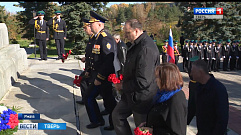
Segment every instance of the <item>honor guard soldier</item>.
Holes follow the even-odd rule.
[[[183,62],[183,70],[184,72],[188,72],[188,53],[189,45],[188,44],[189,40],[186,40],[185,42],[185,46],[184,44],[182,52]]]
[[[90,65],[90,56],[92,52],[92,48],[95,40],[94,39],[94,35],[92,31],[91,30],[89,20],[85,18],[82,19],[84,23],[83,27],[86,34],[89,36],[89,40],[86,46],[85,53],[85,57],[84,57],[80,59],[84,64],[85,62],[85,67],[84,71],[79,75],[82,76],[82,79],[80,83],[80,87],[82,98],[82,100],[80,101],[76,101],[76,103],[84,105],[85,97],[86,97],[85,94],[87,89],[89,85],[89,81],[91,72]]]
[[[230,70],[235,70],[236,66],[236,62],[238,54],[238,53],[236,45],[236,41],[234,41],[231,46],[230,49],[230,54],[229,52],[230,60]]]
[[[47,55],[46,40],[49,40],[49,29],[47,25],[46,26],[46,21],[44,20],[44,16],[45,12],[43,11],[38,11],[37,14],[38,16],[35,17],[29,21],[30,26],[31,25],[34,25],[36,30],[35,36],[37,45],[39,46],[40,52],[40,57],[41,59],[39,60],[47,60]]]
[[[178,42],[177,40],[175,41],[174,42],[174,48],[175,62],[176,66],[178,63],[179,58],[180,54],[179,51],[180,53],[179,49]]]
[[[209,44],[207,48],[207,54],[208,54],[207,58],[208,62],[208,67],[210,73],[212,68],[212,66],[211,68],[212,64],[212,61],[214,57],[213,54],[214,54],[214,50],[212,45],[212,41],[210,39]]]
[[[162,47],[162,63],[166,63],[167,61],[167,52],[168,44],[168,40],[166,40],[165,39],[164,44]]]
[[[116,105],[116,102],[114,97],[112,94],[112,86],[111,82],[108,81],[108,76],[117,72],[120,68],[120,64],[119,67],[115,67],[115,61],[117,58],[117,46],[115,41],[113,37],[108,33],[104,30],[104,24],[107,20],[107,19],[103,17],[92,11],[90,11],[91,18],[89,22],[90,22],[91,29],[92,31],[95,35],[95,39],[90,60],[91,70],[91,78],[93,78],[92,82],[88,88],[86,95],[86,99],[85,104],[88,116],[91,123],[85,127],[89,129],[94,128],[105,125],[105,122],[100,112],[100,110],[97,103],[95,98],[100,94],[103,98],[105,109],[110,113],[109,118],[109,122],[110,126],[104,128],[104,130],[112,130],[114,129],[112,121],[112,112]]]
[[[238,43],[241,41],[237,40],[237,46],[236,44],[238,52],[238,55],[237,60],[238,58],[237,63],[237,69],[240,70],[241,70],[241,45]]]
[[[194,47],[194,40],[191,40],[190,43],[188,51],[188,72],[190,68],[191,70],[192,65],[192,61],[191,63],[190,58],[194,57],[195,56]]]
[[[197,56],[199,56],[199,59],[204,59],[203,52],[203,47],[202,42],[204,41],[200,40],[197,47]]]
[[[194,40],[194,56],[197,56],[197,48],[198,40]]]
[[[215,68],[216,59],[215,54],[216,40],[214,40],[216,39],[212,40],[212,57],[211,68],[212,72]]]
[[[222,51],[223,53],[223,71],[228,71],[229,56],[230,48],[230,44],[231,40],[229,39],[226,41],[226,45],[225,43],[222,50],[224,51]]]
[[[55,13],[56,15],[49,20],[47,24],[48,26],[52,26],[54,31],[54,37],[57,50],[58,56],[59,57],[55,60],[63,59],[63,54],[65,54],[64,46],[65,44],[65,40],[67,36],[67,31],[66,22],[62,19],[61,18],[61,11],[55,11]]]
[[[203,45],[204,43],[203,48],[203,52],[204,60],[208,65],[208,54],[207,50],[208,46],[207,40],[203,40]]]
[[[220,66],[220,62],[222,58],[222,52],[221,41],[218,41],[217,46],[216,45],[214,49],[215,55],[215,59],[217,59],[213,62],[215,62],[214,65],[215,65],[214,68],[214,72],[217,72],[215,71],[219,72]]]

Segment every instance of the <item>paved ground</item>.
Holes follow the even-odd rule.
[[[18,80],[5,96],[1,99],[0,103],[3,103],[9,106],[17,106],[23,108],[19,111],[22,113],[40,113],[41,120],[29,121],[24,119],[24,123],[67,123],[67,130],[19,130],[15,135],[25,135],[32,134],[37,135],[41,134],[56,135],[74,135],[78,132],[83,135],[87,134],[92,135],[115,135],[114,131],[104,131],[102,127],[89,130],[84,127],[90,123],[84,106],[80,105],[74,104],[73,92],[77,101],[81,99],[80,91],[78,87],[73,87],[72,83],[75,75],[79,75],[84,65],[77,60],[70,58],[63,64],[60,60],[56,61],[53,57],[47,60],[49,61],[39,61],[36,59],[28,59],[29,63],[29,69],[23,72]],[[241,84],[241,71],[223,71],[219,72],[213,72],[214,76],[224,84],[228,90],[230,106],[229,121],[228,126],[230,130],[227,134],[232,135],[241,134],[241,94],[240,90]],[[188,98],[188,83],[189,79],[187,73],[182,72],[183,77],[185,82],[183,90]],[[192,135],[197,132],[194,119],[189,127],[187,125],[187,134]],[[133,130],[134,129],[133,116],[128,119]],[[101,110],[104,110],[102,100],[97,100]],[[78,111],[75,115],[74,107]],[[183,66],[178,63],[179,68]],[[105,120],[108,121],[106,116],[104,116]],[[109,124],[106,121],[106,126]]]

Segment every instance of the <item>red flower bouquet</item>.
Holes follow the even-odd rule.
[[[79,87],[80,87],[80,83],[82,79],[82,76],[80,76],[76,75],[75,77],[75,81],[74,79],[73,84],[74,84]]]
[[[62,54],[63,58],[62,59],[62,63],[64,63],[64,62],[72,52],[70,49],[69,52],[70,53]]]
[[[108,77],[108,81],[114,83],[115,84],[120,83],[121,80],[123,80],[123,76],[121,73],[120,75],[117,79],[116,74],[110,74]]]
[[[134,134],[137,135],[151,135],[153,134],[149,133],[149,131],[138,127],[134,129]]]

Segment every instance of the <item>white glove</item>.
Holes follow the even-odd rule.
[[[203,57],[202,60],[204,59]]]
[[[222,57],[225,59],[225,56]]]
[[[211,58],[214,60],[215,60],[215,58]]]
[[[209,60],[209,58],[206,59]]]
[[[220,60],[223,60],[223,58],[220,58]]]
[[[188,60],[188,58],[185,59]]]
[[[232,58],[230,55],[229,58]]]
[[[236,56],[237,59],[240,59],[238,58],[240,57]]]

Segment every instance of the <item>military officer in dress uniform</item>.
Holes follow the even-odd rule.
[[[85,18],[82,19],[84,23],[83,27],[85,32],[89,37],[89,40],[86,47],[85,52],[85,57],[81,58],[81,60],[84,64],[85,62],[85,67],[84,71],[79,75],[82,76],[82,79],[80,83],[80,88],[82,97],[82,101],[76,101],[76,103],[84,105],[85,98],[85,94],[87,89],[89,85],[89,80],[91,71],[90,66],[90,56],[92,52],[92,48],[95,40],[93,39],[94,35],[92,31],[91,30],[89,20]]]
[[[188,51],[188,72],[190,70],[192,66],[192,62],[190,61],[190,57],[191,58],[195,56],[194,45],[194,40],[191,40],[190,43]]]
[[[208,46],[207,40],[203,40],[203,45],[204,43],[203,48],[203,52],[204,60],[208,65],[208,61],[209,57],[208,59],[208,54],[207,50]]]
[[[214,65],[215,65],[214,68],[214,72],[217,72],[215,71],[219,72],[220,64],[220,62],[222,58],[222,52],[221,41],[218,41],[217,46],[216,45],[214,49],[215,55],[215,59],[217,59],[213,62],[215,62]]]
[[[211,70],[213,55],[214,51],[213,50],[212,42],[210,39],[209,44],[209,46],[207,48],[207,55],[208,53],[207,58],[208,62],[207,60],[208,63],[208,68],[210,73],[211,71]]]
[[[197,45],[198,47],[197,43],[198,45],[198,40],[194,40],[194,56],[197,56]]]
[[[162,63],[166,63],[167,61],[167,52],[168,44],[168,40],[166,40],[165,39],[164,44],[162,47]]]
[[[204,59],[203,52],[203,47],[202,42],[204,41],[200,40],[197,47],[197,56],[199,56],[199,59]]]
[[[91,70],[91,78],[92,78],[86,94],[86,99],[85,104],[88,116],[91,123],[85,127],[89,129],[94,128],[105,125],[105,122],[100,112],[100,110],[97,103],[95,98],[96,98],[100,93],[103,98],[105,109],[110,113],[109,118],[109,122],[110,126],[104,128],[104,130],[112,130],[114,129],[112,121],[112,112],[116,105],[116,102],[114,97],[112,94],[112,86],[111,82],[108,81],[108,75],[116,73],[116,71],[120,70],[120,65],[116,66],[115,64],[117,57],[117,46],[115,41],[113,37],[108,33],[104,30],[104,24],[107,20],[107,19],[103,17],[92,11],[90,11],[91,18],[89,22],[90,22],[91,30],[95,35],[94,37],[95,39],[90,60]]]
[[[238,54],[238,53],[236,45],[236,41],[234,41],[231,46],[230,49],[230,54],[229,52],[230,60],[230,70],[235,70],[236,66],[236,62]]]
[[[186,40],[185,43],[185,45],[183,45],[182,53],[183,61],[183,68],[184,72],[188,72],[188,68],[189,70],[188,65],[188,54],[189,44],[188,46],[189,40]]]
[[[174,42],[174,48],[175,62],[176,66],[178,63],[179,58],[180,54],[179,51],[180,53],[179,49],[178,42],[177,40],[175,41]]]
[[[216,44],[216,40],[214,40],[216,39],[212,40],[212,50],[211,54],[212,52],[212,57],[211,68],[212,72],[215,68],[216,61],[215,52]]]
[[[44,17],[45,12],[43,11],[38,11],[37,14],[38,16],[35,17],[29,21],[29,22],[30,25],[34,25],[36,30],[36,34],[35,36],[37,45],[39,46],[40,52],[40,57],[41,59],[39,60],[47,60],[47,54],[46,41],[49,40],[49,28],[46,24],[46,20],[45,22]]]
[[[229,56],[230,48],[230,44],[231,40],[229,39],[226,41],[226,45],[225,43],[222,50],[224,51],[222,51],[223,53],[223,71],[228,71]]]
[[[47,24],[48,26],[52,26],[54,31],[54,37],[56,45],[58,56],[58,58],[56,60],[62,59],[63,58],[63,54],[65,54],[64,46],[65,44],[65,40],[67,36],[67,31],[66,22],[62,19],[61,19],[60,15],[61,17],[61,11],[55,11],[55,13],[56,15],[49,20]]]

